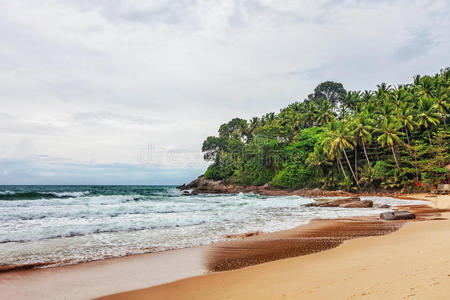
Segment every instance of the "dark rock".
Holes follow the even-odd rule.
[[[391,212],[380,213],[380,218],[386,220],[399,220],[414,219],[416,218],[415,214],[412,213],[407,211],[395,211]]]
[[[379,205],[375,205],[375,207],[380,208],[390,208],[390,206],[386,204],[377,204]]]
[[[373,201],[369,200],[364,200],[362,201],[358,201],[347,203],[340,205],[340,207],[349,208],[368,208],[373,207]]]
[[[305,206],[310,207],[338,207],[344,204],[355,202],[359,202],[361,198],[357,197],[347,197],[349,198],[336,199],[332,199],[332,200],[324,198],[318,199],[316,199],[314,203],[310,203],[305,205]]]

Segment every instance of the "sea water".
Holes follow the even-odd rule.
[[[297,196],[264,196],[249,194],[211,195],[185,195],[173,186],[0,186],[0,268],[31,265],[54,266],[135,254],[204,245],[226,239],[226,235],[259,231],[270,232],[292,228],[306,223],[317,218],[333,218],[379,214],[387,209],[367,208],[330,208],[304,207],[303,204],[310,203],[314,199]],[[386,197],[360,197],[364,199],[371,199],[376,204],[400,205],[405,204],[422,204],[427,203],[422,201],[404,201]]]

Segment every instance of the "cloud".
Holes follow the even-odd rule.
[[[450,24],[448,1],[352,1],[348,0],[292,1],[251,0],[247,1],[220,0],[94,1],[0,1],[2,9],[0,13],[0,99],[2,108],[0,118],[0,159],[20,161],[31,155],[71,160],[80,164],[92,161],[98,164],[122,164],[139,174],[132,166],[138,164],[136,154],[149,145],[155,145],[168,153],[181,149],[186,153],[198,153],[205,137],[216,133],[220,124],[234,117],[248,118],[271,111],[276,111],[294,101],[304,99],[318,83],[327,80],[341,81],[348,89],[372,89],[383,80],[391,84],[410,81],[414,74],[427,74],[436,72],[450,60],[450,43],[447,37]],[[21,183],[23,176],[8,175],[2,181]],[[158,168],[175,169],[174,162],[166,162]],[[195,169],[181,162],[180,168]],[[55,173],[69,171],[56,168]]]
[[[196,167],[184,168],[171,168],[154,165],[138,164],[123,164],[117,163],[105,164],[101,164],[93,162],[83,162],[69,161],[65,159],[42,156],[30,156],[25,159],[16,160],[0,159],[0,182],[5,185],[18,184],[17,178],[21,178],[20,184],[78,184],[82,185],[97,184],[115,184],[124,185],[131,184],[146,185],[150,184],[161,185],[179,185],[197,176],[204,169]]]

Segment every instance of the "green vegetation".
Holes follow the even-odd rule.
[[[278,114],[272,113],[246,120],[236,118],[220,126],[218,137],[210,136],[203,143],[204,158],[213,162],[204,174],[208,178],[244,185],[262,185],[267,183],[285,188],[317,187],[331,189],[400,189],[427,188],[448,178],[449,174],[445,167],[450,161],[450,134],[447,128],[450,106],[450,69],[446,68],[434,76],[415,76],[412,84],[399,85],[395,88],[383,83],[377,86],[377,91],[346,91],[342,84],[329,81],[322,83],[302,102],[296,102],[281,110]]]

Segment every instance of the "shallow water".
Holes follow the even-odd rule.
[[[239,234],[256,231],[271,232],[292,228],[306,223],[315,218],[334,218],[378,214],[386,209],[367,208],[359,209],[302,207],[313,199],[296,196],[262,196],[251,194],[186,196],[172,186],[0,186],[0,265],[17,266],[31,264],[54,265],[80,262],[141,253],[161,251],[207,244],[225,239],[226,234]],[[360,197],[364,199],[372,199],[375,203],[394,205],[427,203],[422,201],[404,201],[386,197]]]

